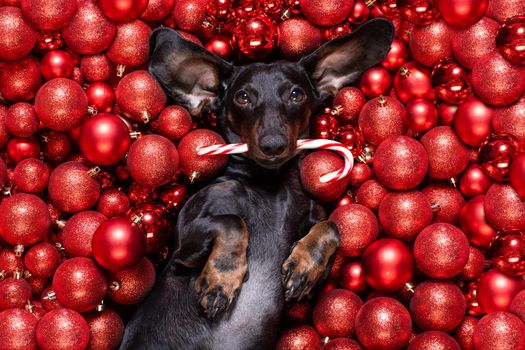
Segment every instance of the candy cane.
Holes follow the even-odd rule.
[[[339,153],[343,156],[344,162],[344,166],[338,170],[324,175],[320,179],[321,183],[325,183],[335,181],[342,179],[348,175],[352,168],[354,163],[353,156],[350,150],[340,143],[332,140],[316,139],[297,140],[297,150],[308,149],[324,149],[334,151]],[[248,145],[239,143],[237,144],[219,144],[208,146],[202,146],[197,148],[197,155],[216,155],[239,154],[248,152]]]

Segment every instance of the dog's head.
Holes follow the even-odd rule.
[[[367,22],[350,34],[330,41],[311,54],[296,62],[254,63],[242,66],[234,66],[184,38],[172,29],[159,29],[153,32],[150,43],[150,55],[149,71],[160,83],[170,96],[189,110],[192,115],[199,115],[205,108],[217,112],[219,124],[228,141],[248,143],[250,158],[265,168],[277,168],[294,156],[297,140],[308,135],[310,117],[325,99],[336,94],[340,88],[357,80],[363,71],[380,62],[388,53],[394,32],[392,24],[388,20],[376,19]]]

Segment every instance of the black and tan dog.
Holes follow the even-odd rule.
[[[338,233],[333,224],[326,220],[324,209],[305,194],[299,180],[296,140],[308,137],[310,117],[327,98],[334,95],[340,88],[355,81],[363,71],[381,61],[388,52],[393,36],[393,27],[389,21],[376,19],[368,22],[349,35],[335,39],[296,63],[282,61],[269,64],[255,63],[242,66],[233,66],[183,38],[173,29],[159,29],[152,33],[150,71],[173,98],[197,116],[204,108],[217,112],[220,131],[228,143],[249,143],[248,157],[231,157],[225,173],[190,199],[180,213],[177,224],[178,247],[147,300],[141,305],[127,326],[121,349],[270,349],[274,347],[281,313],[285,299],[306,296],[325,273],[338,244]]]

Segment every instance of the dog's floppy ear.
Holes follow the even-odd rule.
[[[162,28],[154,31],[150,38],[150,54],[149,71],[160,83],[170,96],[189,110],[192,115],[198,115],[206,105],[215,103],[221,82],[231,72],[232,68],[230,64],[198,45],[184,38],[174,30],[169,28]]]
[[[380,62],[388,53],[394,34],[394,27],[390,21],[383,19],[373,19],[360,26],[352,33],[342,37],[337,38],[327,43],[309,55],[300,60],[299,64],[303,66],[310,75],[313,82],[322,96],[326,97],[327,94],[335,95],[340,88],[357,80],[362,72]]]

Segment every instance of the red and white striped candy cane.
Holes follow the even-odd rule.
[[[339,180],[347,176],[351,170],[354,162],[352,152],[342,144],[333,140],[315,139],[307,139],[303,140],[298,140],[297,145],[297,150],[308,149],[324,149],[334,151],[340,153],[343,157],[344,161],[344,166],[338,170],[324,175],[320,179],[321,183],[325,183]],[[248,145],[239,143],[237,144],[220,144],[202,147],[197,148],[197,155],[216,155],[239,154],[248,152]]]

